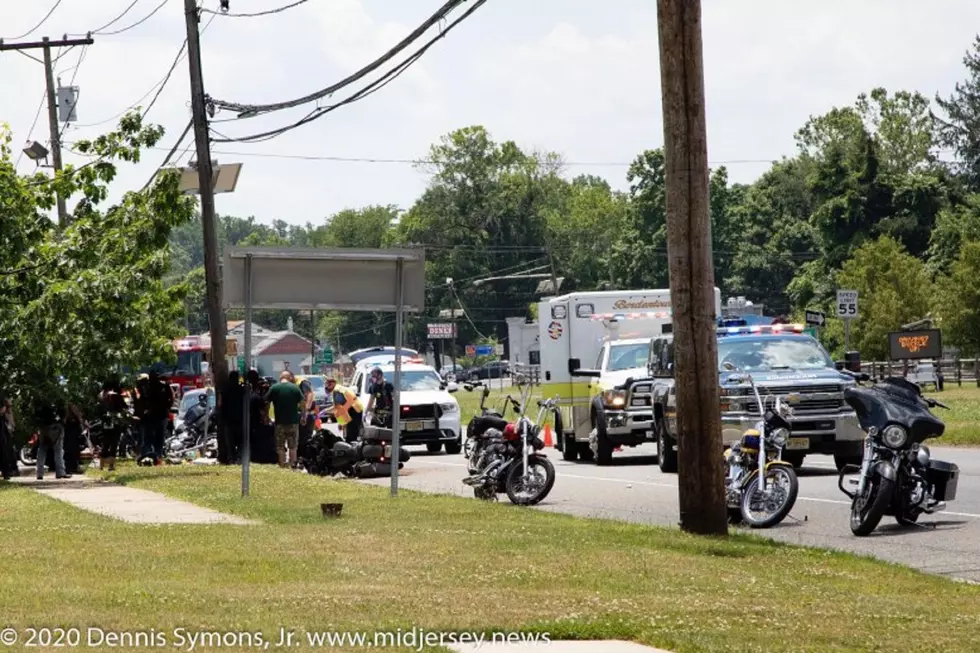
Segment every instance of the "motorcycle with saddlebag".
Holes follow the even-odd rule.
[[[393,430],[372,425],[365,425],[360,439],[349,443],[327,426],[328,413],[324,410],[320,415],[324,427],[314,432],[302,453],[300,464],[308,473],[323,476],[330,476],[341,474],[348,477],[361,478],[387,477],[391,475],[391,467]],[[411,457],[410,452],[404,447],[399,446],[399,470]]]
[[[859,384],[845,391],[845,400],[855,411],[866,436],[862,466],[848,465],[841,470],[838,481],[839,489],[851,499],[850,528],[855,535],[866,536],[873,532],[884,515],[892,516],[903,526],[912,526],[921,514],[931,514],[946,509],[946,503],[955,499],[959,474],[957,465],[932,458],[930,450],[923,442],[943,435],[946,425],[928,410],[933,407],[950,408],[939,401],[923,396],[919,386],[901,377],[890,377],[870,387],[860,383],[871,379],[868,375],[848,372]],[[849,481],[856,490],[850,491],[844,487],[844,475],[858,472],[858,479]]]
[[[726,477],[725,484],[729,522],[735,524],[743,522],[754,528],[770,528],[784,520],[795,504],[798,495],[799,481],[792,464],[781,459],[782,449],[789,440],[791,426],[787,419],[793,415],[792,409],[778,397],[767,397],[772,406],[768,407],[758,391],[751,374],[740,374],[727,378],[729,383],[748,383],[754,392],[760,416],[755,428],[746,430],[740,440],[725,450]],[[727,363],[723,366],[729,373],[737,371],[733,365]]]

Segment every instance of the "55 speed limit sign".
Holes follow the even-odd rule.
[[[855,290],[837,290],[837,299],[836,312],[838,317],[848,319],[853,319],[858,317],[858,292]]]

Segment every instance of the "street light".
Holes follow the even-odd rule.
[[[32,161],[46,160],[49,154],[48,149],[38,142],[34,141],[22,150]]]
[[[220,165],[215,159],[212,163],[212,180],[213,194],[233,192],[236,187],[242,164],[238,163]],[[181,175],[179,186],[180,191],[185,194],[198,194],[200,190],[198,169],[196,161],[191,161],[189,167],[180,169]]]

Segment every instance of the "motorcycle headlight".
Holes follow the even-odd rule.
[[[785,428],[776,428],[770,435],[770,439],[773,445],[777,447],[784,447],[788,441],[790,434],[789,430]]]
[[[604,406],[614,408],[622,408],[626,402],[626,394],[625,390],[607,390],[602,393],[602,402]]]
[[[883,441],[889,448],[898,449],[905,445],[907,438],[907,432],[903,427],[896,425],[890,425],[883,430],[882,437]]]

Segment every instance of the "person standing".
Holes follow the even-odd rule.
[[[80,455],[83,436],[83,430],[87,425],[78,404],[69,402],[66,409],[64,425],[65,432],[64,447],[64,458],[66,471],[72,474],[81,474],[80,467],[81,459]]]
[[[312,385],[309,381],[304,379],[299,385],[303,397],[303,401],[299,433],[298,451],[303,453],[304,458],[314,431],[317,414],[317,407],[315,401],[315,397]]]
[[[0,474],[4,480],[9,480],[12,476],[19,475],[17,467],[17,460],[13,442],[14,430],[14,424],[12,403],[8,397],[0,397]]]
[[[368,424],[392,429],[392,412],[394,404],[394,389],[393,384],[385,379],[382,369],[377,367],[371,370],[368,389],[369,398],[365,413]]]
[[[36,473],[37,480],[43,480],[48,448],[53,448],[56,479],[63,479],[72,478],[65,470],[64,451],[64,409],[59,402],[50,398],[42,399],[36,410],[36,422],[39,428]]]
[[[295,466],[297,458],[297,451],[301,409],[304,399],[303,394],[299,388],[291,379],[291,375],[287,370],[280,374],[279,383],[273,385],[265,396],[265,400],[273,405],[275,416],[275,431],[276,449],[279,467],[287,467],[287,446],[288,448],[288,466]]]
[[[233,370],[229,374],[226,387],[219,395],[217,401],[218,412],[224,425],[224,438],[219,440],[219,461],[223,464],[234,464],[239,461],[243,437],[245,401],[245,389],[240,382],[240,377],[237,370]]]
[[[127,407],[118,382],[110,381],[103,384],[103,391],[100,397],[100,403],[104,418],[103,439],[100,451],[100,469],[107,471],[114,471],[114,467],[121,436],[125,428]]]

